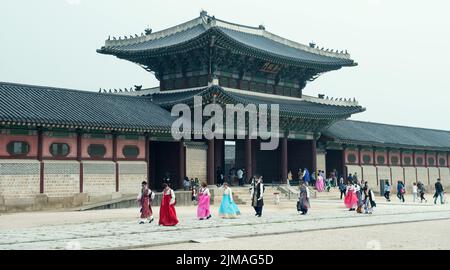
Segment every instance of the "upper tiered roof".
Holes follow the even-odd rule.
[[[116,39],[109,38],[101,49],[98,50],[99,53],[115,55],[121,58],[131,57],[145,54],[146,56],[153,55],[167,54],[171,51],[179,51],[188,50],[192,48],[211,45],[211,37],[214,36],[215,43],[242,54],[256,56],[267,59],[275,63],[287,63],[308,66],[314,66],[329,67],[333,69],[339,67],[356,65],[347,52],[321,49],[312,44],[308,45],[304,45],[281,37],[266,31],[263,26],[255,27],[241,25],[224,21],[207,15],[206,12],[202,12],[199,17],[179,25],[157,32],[138,35]]]

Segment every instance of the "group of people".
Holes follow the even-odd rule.
[[[221,167],[217,167],[216,173],[216,177],[217,187],[221,187],[226,181],[229,186],[231,184],[237,180],[239,186],[244,186],[245,182],[245,169],[241,168],[236,169],[235,167],[230,168],[229,172],[228,173],[228,183],[225,177],[225,175]]]
[[[367,181],[359,181],[356,173],[349,175],[347,185],[341,176],[337,184],[340,191],[340,199],[344,196],[344,205],[351,211],[355,211],[359,213],[373,214],[373,210],[376,205],[374,193]],[[159,225],[166,226],[174,226],[178,224],[178,220],[175,208],[176,202],[175,192],[171,188],[167,182],[164,182],[159,217]],[[154,220],[151,204],[155,197],[155,193],[148,187],[147,182],[144,181],[137,198],[141,207],[140,224],[147,223],[152,223]],[[210,207],[211,194],[207,186],[207,182],[201,182],[199,187],[192,199],[197,201],[197,218],[200,220],[210,219],[212,217]],[[237,218],[241,213],[233,198],[233,193],[228,183],[224,181],[221,186],[223,190],[223,195],[219,210],[219,217],[224,218]],[[261,217],[263,209],[264,203],[263,195],[265,190],[261,175],[255,175],[251,180],[250,192],[252,200],[251,204],[255,210],[255,216]],[[298,214],[306,215],[310,206],[310,194],[308,176],[309,173],[306,168],[302,173],[302,179],[299,189],[299,195],[297,205]],[[425,192],[425,186],[420,180],[416,183],[413,183],[412,193],[414,202],[420,198],[420,202],[426,201],[424,196]],[[444,204],[444,189],[439,178],[435,184],[434,204],[439,197],[441,204]],[[324,191],[325,187],[324,172],[319,170],[315,184],[315,188],[320,192]],[[397,196],[400,201],[405,202],[404,194],[406,193],[403,181],[397,181]],[[391,185],[387,180],[384,185],[384,196],[388,202],[390,200]],[[185,190],[189,179],[185,178]],[[191,188],[197,186],[194,180]],[[290,178],[293,174],[289,172]]]
[[[373,190],[369,186],[368,181],[362,182],[352,180],[354,181],[349,182],[346,188],[345,193],[344,203],[347,208],[349,208],[349,211],[355,211],[355,209],[357,213],[362,213],[371,214],[373,213],[373,209],[376,205],[375,198]],[[342,197],[342,190],[341,195]]]
[[[427,202],[425,195],[426,191],[424,183],[421,181],[417,181],[419,182],[414,182],[412,188],[413,202],[419,201],[420,198],[420,204],[424,201]],[[434,204],[436,204],[439,197],[441,204],[444,204],[444,190],[440,178],[438,178],[435,184],[435,192],[433,196],[434,200]],[[401,202],[405,202],[405,197],[406,191],[405,184],[401,181],[397,181],[397,197]],[[384,185],[384,196],[386,201],[390,202],[391,185],[387,180]]]

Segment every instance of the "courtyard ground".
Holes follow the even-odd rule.
[[[378,197],[378,204],[373,215],[359,214],[347,210],[340,199],[312,199],[312,210],[305,216],[297,215],[295,207],[295,200],[284,202],[280,205],[265,205],[262,219],[255,216],[251,206],[240,205],[242,214],[239,218],[225,220],[217,217],[218,205],[212,206],[213,219],[201,221],[195,219],[196,206],[177,207],[180,224],[174,227],[158,227],[158,207],[154,207],[155,222],[151,224],[138,224],[139,208],[86,211],[62,211],[4,214],[0,216],[0,249],[256,249],[332,249],[450,249],[450,204],[436,205],[430,202],[422,204],[409,202],[403,203],[394,200],[388,204]]]

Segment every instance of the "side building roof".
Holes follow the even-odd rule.
[[[355,144],[372,146],[406,148],[417,149],[450,151],[450,131],[429,129],[385,124],[359,121],[349,120],[343,120],[335,123],[322,133],[331,138],[338,143]]]
[[[0,125],[25,125],[49,127],[80,128],[99,130],[109,130],[143,132],[169,132],[173,121],[169,112],[150,101],[150,99],[143,97],[118,95],[49,87],[0,82]]]

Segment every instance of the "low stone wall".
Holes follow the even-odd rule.
[[[79,193],[80,191],[80,163],[76,161],[44,161],[44,193],[49,197],[69,197]]]
[[[25,203],[31,197],[39,194],[40,190],[40,165],[39,161],[31,160],[0,160],[0,196],[2,196],[6,205],[11,200],[15,200],[19,204]]]
[[[83,179],[83,192],[92,195],[107,195],[112,193],[116,191],[116,171],[114,162],[100,161],[84,161],[83,164],[83,173],[84,171]]]
[[[450,187],[450,172],[449,168],[439,168],[440,172],[440,176],[442,184],[445,187],[443,188],[449,189]]]
[[[142,181],[147,181],[147,162],[131,161],[122,161],[118,162],[119,166],[119,192],[123,194],[137,194],[141,186]]]
[[[377,187],[377,174],[376,167],[374,166],[362,166],[363,170],[363,175],[362,179],[366,181],[368,181],[369,185],[373,187]]]

